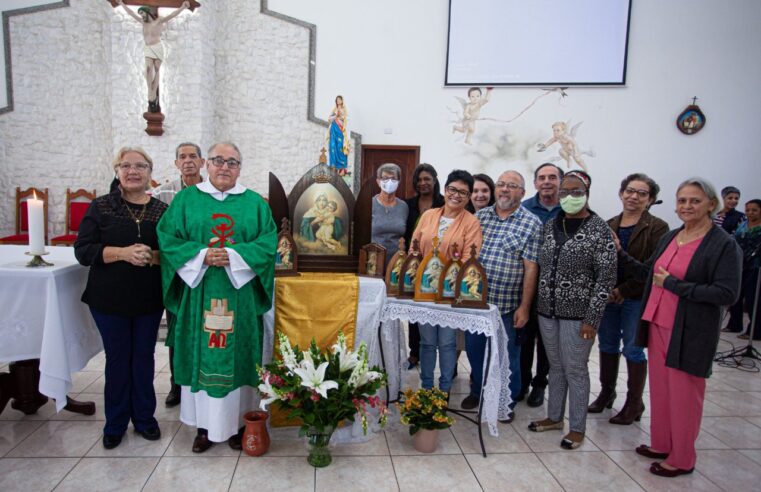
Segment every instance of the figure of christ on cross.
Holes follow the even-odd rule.
[[[181,7],[165,17],[158,16],[158,9],[144,6],[140,7],[137,14],[125,5],[123,0],[117,0],[118,4],[133,18],[142,25],[143,35],[145,44],[144,48],[145,64],[145,74],[148,90],[148,99],[149,111],[153,113],[160,112],[158,93],[160,77],[160,68],[164,58],[164,48],[160,38],[167,22],[174,18],[190,6],[189,0],[184,1]]]

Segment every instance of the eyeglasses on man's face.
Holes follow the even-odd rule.
[[[241,167],[241,162],[233,158],[230,158],[226,160],[220,156],[215,156],[217,157],[212,157],[208,159],[209,163],[218,168],[222,167],[226,164],[229,169],[237,169]]]
[[[450,195],[456,195],[462,198],[465,198],[471,193],[467,190],[462,190],[452,186],[447,186],[445,189],[446,193]]]
[[[123,172],[128,172],[133,169],[140,172],[145,172],[150,169],[150,164],[143,162],[133,163],[123,162],[118,165],[119,170]]]
[[[639,190],[631,187],[627,187],[624,191],[624,194],[631,195],[635,194],[640,198],[646,198],[650,195],[649,191],[643,190]]]
[[[502,181],[495,183],[495,188],[497,189],[501,189],[506,188],[512,191],[524,188],[520,185],[515,183],[511,183],[501,182]]]
[[[565,189],[561,189],[558,193],[559,198],[564,198],[570,195],[571,196],[575,198],[577,198],[582,197],[586,195],[586,191],[582,189],[575,189],[569,190]]]

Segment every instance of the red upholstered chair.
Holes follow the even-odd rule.
[[[7,244],[24,245],[29,243],[28,228],[28,221],[27,200],[33,198],[35,193],[37,198],[43,200],[45,243],[47,245],[48,229],[48,189],[46,188],[42,191],[32,187],[22,192],[18,186],[16,189],[15,218],[15,234],[13,235],[0,238],[0,244]]]
[[[66,196],[66,234],[55,237],[51,239],[51,245],[55,246],[60,245],[65,245],[69,246],[73,245],[77,237],[79,226],[92,200],[96,199],[96,189],[89,192],[83,189],[79,189],[73,192],[67,187]]]

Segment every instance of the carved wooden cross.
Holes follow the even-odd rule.
[[[171,8],[179,8],[182,6],[183,0],[123,0],[124,5],[143,6],[158,8],[160,7]],[[192,11],[201,6],[199,2],[195,0],[189,0],[190,5],[188,9]],[[118,7],[117,0],[107,0],[114,8]]]

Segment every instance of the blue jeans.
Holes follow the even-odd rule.
[[[156,398],[153,383],[155,364],[154,355],[159,325],[163,311],[151,314],[131,317],[101,313],[91,308],[91,312],[102,338],[106,356],[104,400],[106,421],[103,434],[112,435],[122,435],[127,429],[130,419],[137,431],[147,431],[159,426],[155,418]]]
[[[607,354],[621,354],[621,344],[623,341],[623,354],[627,361],[637,363],[646,362],[646,357],[643,348],[635,345],[635,338],[640,317],[641,303],[640,299],[627,299],[621,304],[608,304],[605,309],[601,323],[598,331],[600,351]]]
[[[516,405],[515,399],[520,392],[522,387],[520,362],[521,346],[517,331],[513,325],[513,316],[514,310],[502,315],[502,319],[508,339],[508,357],[511,374],[509,388],[513,402],[512,407]],[[487,339],[484,335],[465,332],[466,351],[471,368],[472,381],[470,391],[471,396],[479,397],[482,389],[483,369]],[[492,353],[491,357],[498,357],[498,354]]]
[[[437,348],[438,352],[440,374],[439,383],[439,389],[447,393],[451,390],[453,376],[456,363],[456,330],[449,328],[427,324],[419,324],[420,340],[420,352],[421,384],[424,389],[432,389],[434,381],[434,371],[436,364]]]

